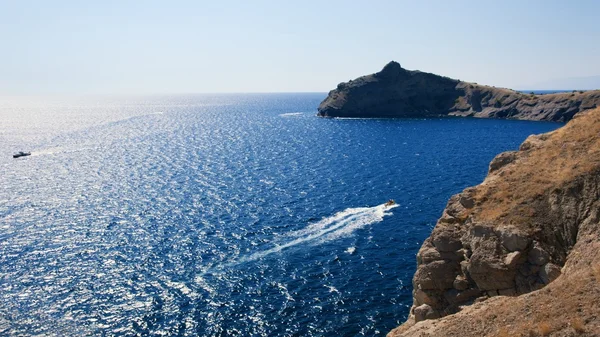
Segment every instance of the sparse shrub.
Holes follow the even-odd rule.
[[[503,327],[499,329],[496,334],[495,337],[510,337],[512,336],[506,328]]]
[[[580,89],[579,93],[582,94],[585,92],[581,90]]]
[[[552,330],[551,325],[547,322],[540,322],[538,325],[538,331],[541,337],[542,336],[547,336]]]
[[[576,332],[581,333],[585,332],[585,330],[584,323],[582,319],[578,317],[571,319],[570,324]]]
[[[596,282],[600,282],[600,263],[598,263],[592,266],[592,273],[596,280]]]

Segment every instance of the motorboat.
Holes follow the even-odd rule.
[[[20,152],[13,154],[13,158],[17,158],[26,156],[30,156],[32,154],[29,152],[24,152],[20,151]]]
[[[391,206],[396,204],[396,202],[392,199],[389,200],[384,204],[386,207]]]

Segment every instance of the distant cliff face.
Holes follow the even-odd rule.
[[[361,77],[346,83],[340,83],[319,106],[318,115],[324,117],[386,117],[393,118],[400,117],[457,116],[469,116],[491,118],[508,118],[530,120],[567,121],[579,112],[600,106],[600,90],[580,92],[539,95],[525,94],[511,90],[497,88],[460,81],[437,75],[423,72],[406,70],[393,60],[377,73]]]
[[[502,153],[491,162],[488,175],[483,183],[452,197],[430,236],[423,244],[417,255],[418,267],[413,279],[413,304],[408,321],[388,336],[497,336],[596,335],[600,328],[600,108],[579,115],[562,128],[550,133],[529,137],[517,151]]]

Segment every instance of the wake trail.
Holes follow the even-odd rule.
[[[305,114],[302,112],[290,112],[288,113],[284,113],[278,115],[281,117],[293,117],[302,116]]]
[[[382,221],[385,216],[393,215],[389,211],[399,205],[388,206],[382,204],[374,207],[350,208],[344,210],[310,225],[304,229],[292,232],[284,236],[290,240],[286,241],[273,243],[274,247],[243,257],[229,263],[223,264],[219,266],[214,266],[218,269],[235,266],[244,263],[258,260],[265,257],[302,244],[319,244],[352,234],[357,229]],[[208,272],[213,268],[209,268]]]
[[[37,156],[52,155],[71,153],[89,150],[96,150],[98,147],[88,147],[69,149],[65,147],[59,146],[54,147],[43,147],[39,149],[31,151],[31,156],[33,157]],[[87,130],[91,129],[104,127],[121,123],[129,121],[135,119],[147,117],[152,116],[162,115],[166,114],[162,111],[153,112],[135,115],[130,116],[114,120],[111,120],[94,125],[87,128],[83,128],[79,130],[75,130],[74,132],[79,132],[83,130]]]
[[[78,152],[90,150],[95,150],[95,148],[91,147],[87,147],[72,149],[67,149],[63,147],[52,147],[54,148],[49,148],[37,150],[33,150],[31,154],[32,157],[48,155],[53,155]]]

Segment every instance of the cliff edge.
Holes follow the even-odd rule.
[[[413,279],[413,304],[408,321],[389,333],[389,337],[412,336],[600,336],[600,108],[579,114],[562,128],[546,134],[530,136],[517,151],[501,153],[490,163],[488,175],[480,185],[469,188],[451,198],[431,234],[417,253],[417,270]]]
[[[338,85],[336,89],[332,90],[318,108],[318,117],[354,117],[359,118],[372,117],[385,118],[408,117],[467,116],[487,118],[507,118],[529,120],[568,121],[578,112],[600,107],[600,90],[539,95],[526,94],[508,89],[498,88],[461,81],[425,72],[408,70],[401,67],[399,63],[391,61],[380,72],[364,76]]]

